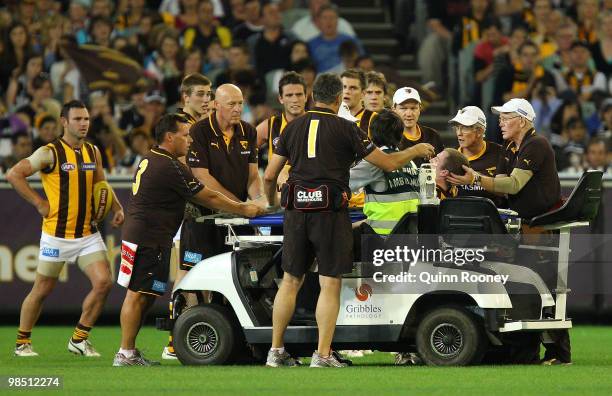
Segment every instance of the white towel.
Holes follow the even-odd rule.
[[[121,250],[121,260],[120,269],[117,280],[118,284],[126,288],[127,288],[130,282],[131,277],[133,269],[133,265],[135,260],[138,245],[126,241],[122,241]]]

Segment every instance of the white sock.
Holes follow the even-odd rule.
[[[279,348],[272,348],[269,350],[274,351],[275,351],[279,353],[279,354],[283,354],[285,351],[284,345],[283,347]]]
[[[130,358],[134,356],[135,352],[135,349],[126,349],[120,348],[119,351],[119,353],[123,354],[126,358]]]

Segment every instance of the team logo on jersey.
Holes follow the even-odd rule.
[[[496,171],[496,166],[494,166],[492,167],[486,168],[487,173],[491,176],[494,176]]]
[[[59,257],[59,249],[55,248],[47,247],[41,247],[41,252],[42,256],[46,257],[57,258]]]
[[[246,149],[248,146],[248,141],[244,140],[241,140],[240,143],[243,149]]]
[[[92,163],[85,163],[81,164],[81,169],[85,171],[89,171],[88,170],[92,171],[96,169],[96,163],[94,162]]]
[[[275,137],[272,142],[274,148],[276,148],[277,145],[280,139],[280,137]]]
[[[532,160],[523,159],[524,162],[529,166],[531,161]]]
[[[75,164],[68,162],[61,164],[61,169],[66,172],[72,171],[76,169],[76,168]]]
[[[211,142],[211,147],[217,147],[215,148],[219,149],[219,145],[215,142]]]

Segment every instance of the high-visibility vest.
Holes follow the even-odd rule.
[[[416,213],[418,208],[419,200],[419,182],[418,178],[419,170],[412,161],[403,168],[390,172],[385,172],[384,175],[387,188],[384,192],[376,192],[369,186],[365,186],[365,200],[363,211],[367,218],[366,222],[373,228],[376,233],[384,235],[388,235],[403,216],[407,213]],[[393,149],[382,149],[386,152],[393,152]]]

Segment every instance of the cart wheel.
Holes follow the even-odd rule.
[[[233,357],[237,346],[239,333],[235,327],[233,317],[227,308],[215,305],[191,307],[178,317],[173,330],[173,337],[175,352],[180,362],[185,365],[217,365],[229,363]]]
[[[416,337],[417,350],[422,358],[428,365],[447,366],[460,366],[479,363],[482,358],[487,347],[487,341],[484,335],[482,327],[476,320],[473,314],[462,307],[456,306],[448,306],[435,309],[425,315],[418,327]]]

